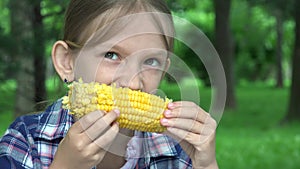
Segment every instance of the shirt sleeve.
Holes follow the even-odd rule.
[[[9,156],[4,156],[4,155],[0,157],[0,160],[1,168],[6,169],[22,169],[25,168],[21,166],[20,163],[19,163]]]
[[[34,168],[33,164],[32,155],[34,151],[32,150],[33,140],[31,136],[30,138],[30,133],[27,126],[23,121],[22,118],[18,118],[15,122],[13,122],[7,130],[3,137],[0,138],[0,160],[1,168],[6,169],[21,169]]]

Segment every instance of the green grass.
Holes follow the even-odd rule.
[[[286,125],[279,125],[287,110],[288,90],[286,89],[276,89],[264,86],[247,86],[237,88],[237,95],[239,106],[235,111],[226,111],[223,116],[219,124],[217,131],[217,158],[220,168],[270,169],[274,168],[295,169],[300,168],[300,164],[297,159],[300,159],[300,140],[299,123],[294,123]]]
[[[237,110],[225,111],[218,126],[217,132],[216,145],[217,159],[220,169],[271,169],[275,168],[294,169],[300,168],[300,163],[296,161],[300,160],[300,131],[299,133],[300,124],[295,122],[287,125],[279,125],[280,120],[284,117],[287,108],[288,94],[288,89],[276,89],[265,85],[247,84],[236,88],[238,104]],[[12,120],[14,93],[15,86],[13,82],[9,81],[0,85],[0,91],[3,95],[0,101],[0,134],[4,132],[7,127]],[[161,86],[162,90],[158,92],[161,95],[165,95],[176,100],[181,100],[182,97],[191,96],[195,94],[194,88],[187,83],[176,85],[171,85],[164,82]],[[200,105],[207,111],[211,102],[211,93],[210,89],[201,86],[199,87],[200,101]],[[48,83],[51,100],[61,97],[63,92],[59,92],[53,89],[53,81]]]
[[[217,158],[220,168],[257,169],[271,169],[275,168],[290,169],[299,169],[300,165],[298,161],[300,158],[300,144],[299,123],[298,125],[282,127],[275,127],[271,129],[265,130],[254,128],[233,128],[229,129],[219,126],[217,133]]]

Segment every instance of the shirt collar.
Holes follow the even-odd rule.
[[[143,146],[143,153],[145,157],[150,157],[169,156],[175,156],[178,154],[176,149],[176,145],[179,144],[178,142],[166,135],[162,134],[145,132],[143,134],[145,141],[144,139]]]

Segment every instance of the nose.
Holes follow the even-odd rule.
[[[129,79],[128,81],[126,80],[121,81],[120,84],[121,87],[127,87],[133,90],[142,90],[143,87],[141,78],[138,74],[134,75],[132,77],[128,77]]]
[[[119,69],[119,77],[117,83],[120,87],[127,87],[133,90],[142,90],[143,88],[143,83],[142,79],[143,79],[141,70],[139,69],[138,65],[129,64],[131,65],[125,64],[127,65],[123,65],[122,68]]]

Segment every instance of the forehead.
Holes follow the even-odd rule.
[[[136,13],[119,18],[111,22],[106,24],[92,34],[87,41],[86,46],[97,46],[100,44],[117,44],[128,40],[129,39],[134,39],[141,41],[143,36],[152,39],[158,40],[159,38],[163,42],[165,47],[170,43],[168,37],[173,37],[173,33],[172,22],[169,17],[165,14],[157,13]]]

